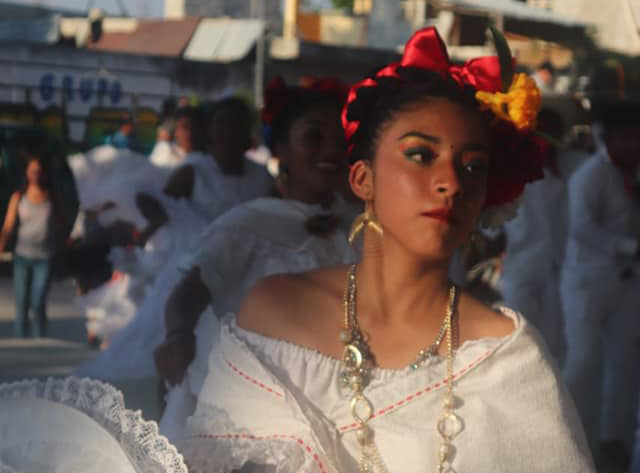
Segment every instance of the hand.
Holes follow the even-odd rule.
[[[136,205],[141,213],[149,223],[157,226],[161,226],[169,220],[169,216],[158,200],[146,193],[140,193],[136,194]]]
[[[127,246],[134,243],[136,238],[137,230],[136,226],[133,223],[122,220],[116,220],[108,227],[111,243],[116,246]]]
[[[186,332],[178,332],[168,337],[154,352],[154,358],[157,370],[161,377],[165,379],[170,385],[180,384],[189,365],[195,356],[195,334]]]

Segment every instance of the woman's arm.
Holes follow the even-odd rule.
[[[173,289],[167,301],[165,312],[165,341],[154,351],[154,357],[159,374],[171,384],[177,384],[181,382],[185,372],[195,355],[195,336],[194,331],[200,317],[211,300],[209,290],[202,280],[199,269],[195,267],[189,271]]]
[[[176,199],[183,198],[191,198],[195,181],[195,171],[192,165],[186,165],[179,168],[171,174],[167,182],[164,189],[165,194]]]
[[[136,205],[143,216],[144,216],[148,223],[146,227],[140,232],[136,240],[135,244],[139,246],[144,246],[150,237],[160,228],[168,222],[169,217],[159,200],[147,193],[141,192],[136,195]]]
[[[14,230],[17,219],[18,204],[21,196],[20,192],[14,192],[10,200],[3,225],[0,234],[0,252],[4,251],[6,245],[11,235]]]

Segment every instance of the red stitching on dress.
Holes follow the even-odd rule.
[[[372,419],[388,413],[403,405],[408,403],[420,397],[424,394],[440,387],[446,386],[446,377],[444,380],[428,386],[422,390],[410,395],[404,399],[394,403],[384,408],[373,414]],[[474,367],[493,353],[493,349],[486,352],[468,365],[456,373],[452,375],[452,380],[457,378]],[[358,427],[359,423],[353,423],[339,427],[338,430],[342,432]]]
[[[309,454],[312,454],[312,457],[318,468],[321,473],[328,473],[328,471],[317,453],[315,453],[311,447],[304,442],[301,438],[291,435],[281,434],[277,434],[265,436],[258,436],[247,434],[199,434],[192,437],[193,438],[209,438],[232,439],[242,438],[252,440],[284,439],[296,440],[298,444],[302,445]]]
[[[230,368],[236,373],[248,381],[261,388],[279,397],[283,398],[284,396],[283,394],[275,390],[253,378],[249,376],[236,367],[235,365],[228,360],[225,359],[225,361]]]

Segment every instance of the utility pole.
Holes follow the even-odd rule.
[[[254,76],[254,102],[255,106],[259,111],[264,107],[263,99],[264,69],[265,64],[265,38],[266,34],[265,19],[265,9],[264,0],[252,0],[251,7],[252,12],[261,22],[259,35],[256,46],[256,58]]]

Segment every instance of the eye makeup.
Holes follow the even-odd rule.
[[[406,159],[410,161],[415,162],[421,164],[428,164],[436,158],[436,154],[429,146],[413,145],[415,146],[410,146],[403,150],[402,152]]]

